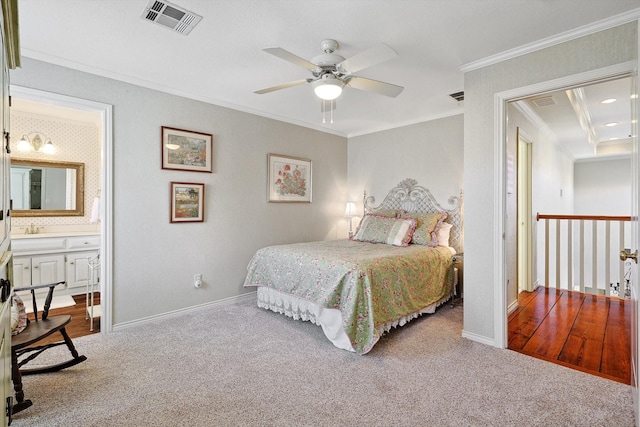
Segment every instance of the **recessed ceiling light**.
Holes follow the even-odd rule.
[[[611,127],[617,126],[620,123],[616,122],[610,122],[605,124],[604,125],[604,126]]]
[[[615,137],[610,137],[609,140],[611,141],[620,139],[621,138]]]
[[[601,103],[604,104],[608,104],[612,103],[616,101],[616,98],[607,98],[609,99],[602,100]]]
[[[629,97],[632,99],[634,99],[638,98],[638,94],[633,94]]]

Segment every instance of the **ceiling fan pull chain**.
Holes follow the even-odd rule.
[[[323,124],[326,123],[326,101],[324,100],[322,100],[322,122]]]
[[[330,114],[330,123],[333,124],[333,113],[334,105],[333,107],[334,100],[331,100],[330,103],[330,109],[331,107]]]

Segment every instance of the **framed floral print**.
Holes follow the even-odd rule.
[[[312,161],[308,159],[287,156],[269,153],[268,158],[268,202],[297,202],[310,203],[312,199]]]
[[[202,133],[168,127],[161,126],[162,139],[162,169],[169,169],[199,172],[212,172],[212,142],[213,138],[211,134]]]
[[[198,183],[170,182],[170,223],[189,222],[204,222],[204,184]]]

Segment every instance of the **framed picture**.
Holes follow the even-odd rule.
[[[204,222],[204,184],[198,183],[170,182],[170,223],[185,222]]]
[[[268,202],[301,202],[310,203],[312,199],[312,162],[308,159],[279,155],[269,153],[268,158]]]
[[[211,134],[202,133],[168,127],[161,127],[162,141],[162,169],[169,169],[212,173],[212,142],[213,138]]]

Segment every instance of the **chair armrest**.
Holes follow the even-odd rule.
[[[46,320],[48,316],[49,309],[52,301],[53,296],[53,292],[56,286],[62,284],[66,283],[66,281],[62,281],[56,283],[35,285],[27,287],[18,288],[14,288],[14,292],[23,291],[30,291],[32,296],[33,312],[36,323],[38,320],[38,312],[35,293],[35,290],[45,288],[49,288],[45,301],[43,311],[41,316],[42,320]]]

